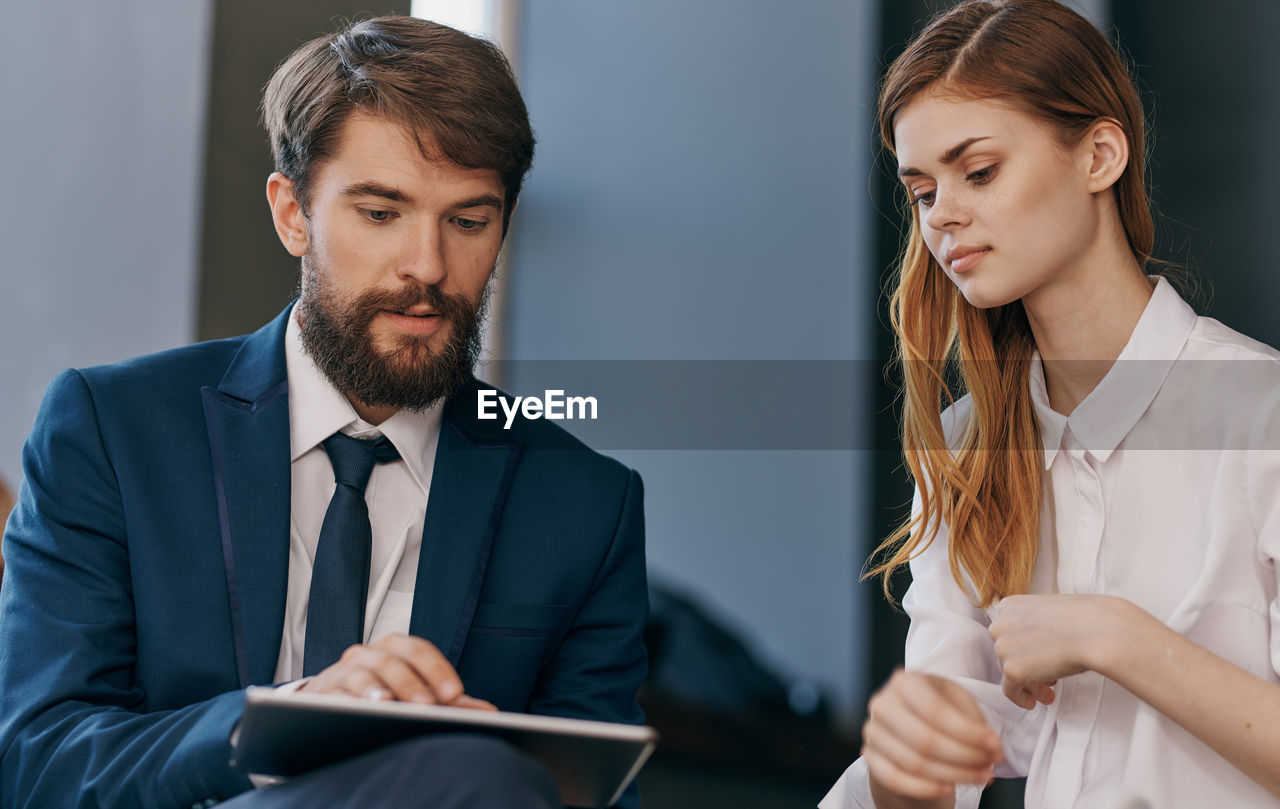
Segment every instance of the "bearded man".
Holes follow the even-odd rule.
[[[504,57],[490,44],[425,20],[392,17],[367,20],[305,45],[278,67],[262,105],[277,168],[266,184],[273,223],[286,250],[302,260],[299,301],[256,333],[60,375],[51,385],[24,451],[25,484],[4,538],[5,576],[0,608],[0,805],[31,807],[344,806],[545,807],[559,805],[548,771],[497,741],[441,735],[401,744],[259,790],[231,764],[230,739],[250,684],[275,684],[304,691],[639,723],[635,694],[647,667],[641,632],[647,614],[641,485],[636,473],[589,450],[547,421],[478,421],[474,364],[487,288],[534,148],[527,113]],[[619,805],[637,805],[634,787]]]

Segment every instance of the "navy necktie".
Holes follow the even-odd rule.
[[[374,465],[398,459],[399,455],[389,440],[383,437],[375,441],[356,439],[341,433],[335,433],[323,442],[334,471],[336,486],[324,518],[315,554],[308,607],[303,666],[303,676],[312,676],[334,663],[349,646],[362,642],[369,577],[372,534],[365,492]]]

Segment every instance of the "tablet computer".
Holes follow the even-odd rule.
[[[264,775],[291,776],[371,751],[387,744],[427,733],[479,733],[497,736],[546,765],[556,780],[564,805],[578,807],[612,806],[643,765],[657,744],[657,733],[650,727],[574,719],[389,701],[377,701],[329,694],[283,693],[273,688],[249,687],[245,707],[233,744],[233,764],[245,772]]]

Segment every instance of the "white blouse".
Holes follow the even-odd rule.
[[[1126,347],[1097,388],[1067,418],[1050,409],[1040,359],[1032,361],[1031,388],[1043,442],[1045,469],[1039,554],[1030,588],[1031,593],[1099,593],[1127,598],[1201,646],[1269,682],[1280,684],[1280,615],[1276,561],[1280,554],[1280,353],[1195,313],[1165,281],[1160,280]],[[992,616],[974,606],[951,576],[944,525],[935,542],[911,563],[913,582],[902,602],[911,620],[906,646],[906,669],[951,677],[973,693],[1002,741],[1006,760],[996,771],[1002,777],[1027,776],[1027,809],[1179,809],[1280,807],[1280,801],[1183,729],[1115,683],[1092,671],[1060,680],[1054,704],[1024,711],[1002,695],[1001,674],[988,629]],[[820,804],[821,809],[873,808],[866,766],[861,758],[848,769]],[[957,436],[970,410],[967,397],[947,414],[948,435]],[[957,787],[957,809],[977,807],[981,790],[976,786]]]

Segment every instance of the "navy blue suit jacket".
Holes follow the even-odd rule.
[[[253,335],[195,345],[99,368],[64,372],[51,384],[23,452],[25,483],[3,539],[6,568],[0,599],[0,802],[5,807],[183,807],[246,790],[250,782],[229,765],[229,735],[242,709],[244,687],[274,679],[285,611],[290,515],[290,446],[284,344],[287,311]],[[641,633],[647,613],[641,483],[634,471],[593,452],[548,422],[477,421],[474,384],[447,403],[433,473],[410,629],[435,644],[456,666],[468,692],[508,710],[636,723],[643,721],[634,696],[647,668]],[[622,804],[638,802],[634,787]]]

